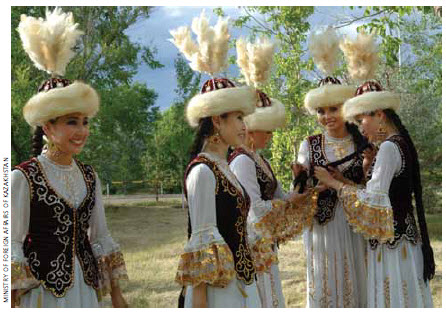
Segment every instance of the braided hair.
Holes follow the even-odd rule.
[[[37,126],[34,130],[32,138],[32,157],[36,157],[41,154],[44,145],[43,142],[43,138],[44,132],[42,127],[41,126]]]
[[[208,137],[212,135],[214,129],[212,121],[212,117],[206,117],[200,119],[196,134],[190,152],[190,157],[189,161],[191,161],[200,153],[202,149],[204,144],[204,140]]]
[[[420,228],[422,242],[423,264],[424,264],[423,271],[423,277],[425,282],[432,279],[435,273],[435,264],[433,252],[430,242],[426,224],[424,208],[422,198],[422,189],[418,154],[411,138],[407,130],[394,110],[390,109],[382,110],[386,116],[395,126],[399,132],[404,138],[408,144],[410,152],[414,161],[413,175],[414,191],[416,206],[418,221]]]

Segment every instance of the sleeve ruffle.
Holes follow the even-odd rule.
[[[23,256],[22,243],[12,241],[11,258],[11,286],[13,290],[17,290],[26,291],[32,288],[37,287],[40,283],[34,276],[31,272],[27,263],[27,259]]]
[[[95,241],[92,245],[93,252],[96,258],[99,270],[99,290],[102,296],[110,293],[112,286],[118,284],[120,280],[128,280],[128,276],[123,255],[118,244],[116,244],[110,236]]]
[[[33,275],[30,270],[28,265],[23,262],[19,262],[11,261],[11,277],[12,279],[11,286],[13,290],[18,290],[21,292],[25,292],[30,289],[34,288],[40,285],[40,283]]]
[[[302,233],[305,228],[311,226],[313,218],[316,212],[317,207],[316,203],[317,197],[313,196],[309,196],[308,199],[301,203],[298,207],[294,207],[289,200],[275,199],[271,200],[271,210],[262,217],[263,218],[254,221],[256,231],[260,231],[262,237],[269,238],[278,243],[283,243]]]
[[[273,242],[271,239],[259,238],[251,247],[252,254],[255,264],[257,273],[268,271],[272,264],[278,263],[278,258],[277,254],[273,248]]]
[[[372,193],[354,186],[344,185],[340,192],[339,197],[342,201],[347,220],[355,232],[361,233],[366,239],[378,239],[381,243],[394,238],[393,212],[388,194],[375,192]]]
[[[185,248],[184,252],[181,256],[176,277],[176,282],[184,286],[189,285],[195,286],[204,283],[217,287],[226,287],[235,276],[233,257],[231,250],[222,237],[215,226],[208,226],[192,234],[190,239]]]

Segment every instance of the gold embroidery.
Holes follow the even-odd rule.
[[[407,308],[409,307],[409,301],[408,292],[407,283],[404,279],[403,281],[403,286],[404,302],[404,307]]]
[[[183,286],[190,285],[195,286],[201,283],[205,283],[217,287],[226,287],[233,278],[235,274],[233,257],[228,245],[223,245],[212,244],[208,248],[194,252],[182,253],[176,276],[175,281]]]
[[[362,234],[367,239],[376,239],[381,242],[385,242],[390,239],[393,239],[394,235],[393,216],[393,211],[394,210],[379,206],[374,206],[363,203],[358,199],[356,193],[358,189],[354,186],[344,185],[338,197],[343,201],[343,205],[346,217],[348,221],[353,227],[354,231]]]
[[[384,283],[384,287],[385,303],[385,307],[388,308],[390,307],[390,281],[389,277],[386,277]]]
[[[272,245],[273,243],[271,239],[261,238],[254,243],[251,248],[252,253],[251,253],[254,260],[255,265],[257,273],[264,272],[268,271],[273,263],[278,263],[277,253],[273,251]]]
[[[353,288],[353,284],[350,278],[347,255],[345,253],[344,258],[344,283],[343,296],[344,306],[342,307],[354,307]]]
[[[271,201],[272,205],[272,209],[261,219],[261,221],[255,224],[256,229],[260,231],[266,237],[272,236],[278,243],[284,243],[289,240],[302,233],[305,228],[311,226],[313,221],[313,217],[316,212],[317,206],[312,198],[308,197],[306,201],[302,203],[300,207],[294,207],[290,202],[279,199],[275,199]]]
[[[122,252],[114,252],[110,254],[101,257],[97,260],[99,272],[99,289],[98,293],[100,293],[101,297],[106,295],[111,292],[112,285],[115,285],[120,280],[128,280],[128,277]]]

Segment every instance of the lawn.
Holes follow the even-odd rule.
[[[186,213],[181,207],[181,202],[177,200],[165,200],[159,204],[153,202],[135,203],[130,205],[106,206],[106,213],[109,230],[116,241],[120,244],[123,251],[129,277],[129,281],[121,282],[124,295],[131,307],[140,308],[169,308],[176,307],[180,288],[174,281],[179,258],[186,240],[186,232],[187,224]],[[287,307],[306,307],[306,276],[305,255],[302,240],[290,242],[281,246],[279,255],[281,278]],[[428,224],[437,266],[437,273],[431,284],[431,288],[434,299],[434,307],[441,307],[441,258],[441,215],[427,216]]]

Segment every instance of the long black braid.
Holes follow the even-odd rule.
[[[32,156],[35,157],[36,157],[41,154],[44,145],[43,142],[43,138],[44,132],[41,126],[37,126],[34,131],[32,138]]]
[[[414,191],[418,221],[420,228],[422,242],[423,264],[424,264],[423,271],[423,277],[425,282],[432,279],[435,273],[435,264],[433,252],[430,242],[425,217],[425,215],[422,197],[422,188],[419,163],[418,154],[411,138],[407,130],[394,110],[390,109],[385,109],[383,111],[389,120],[392,121],[399,132],[405,139],[408,144],[414,163],[413,173]]]

